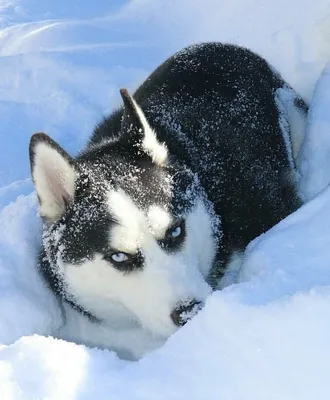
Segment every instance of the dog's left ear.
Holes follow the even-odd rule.
[[[168,157],[168,151],[165,144],[159,142],[155,133],[150,126],[143,112],[136,102],[126,89],[121,89],[120,93],[122,97],[124,105],[124,110],[121,128],[122,138],[128,142],[130,146],[135,146],[149,155],[153,161],[155,163],[162,166],[166,164]]]
[[[31,172],[38,196],[40,208],[40,215],[47,221],[54,222],[60,218],[64,213],[69,203],[73,201],[74,197],[75,187],[76,173],[73,159],[54,141],[47,135],[43,133],[37,133],[32,136],[29,149],[30,157]]]

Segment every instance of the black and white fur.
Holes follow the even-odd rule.
[[[47,283],[62,302],[67,318],[61,336],[75,341],[112,349],[125,358],[138,358],[161,343],[199,309],[213,289],[225,286],[230,282],[225,270],[239,269],[241,256],[248,243],[297,209],[301,203],[297,190],[298,175],[295,165],[302,141],[307,107],[304,102],[261,57],[244,48],[217,43],[208,43],[189,47],[175,54],[156,69],[131,97],[125,89],[121,90],[124,105],[98,125],[85,150],[74,159],[45,134],[34,134],[30,144],[31,169],[40,204],[40,214],[44,221],[40,269]]]

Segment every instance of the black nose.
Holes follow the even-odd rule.
[[[177,305],[177,306],[172,312],[170,316],[176,326],[183,326],[190,319],[201,309],[203,305],[200,301],[194,300],[192,301],[184,302]]]

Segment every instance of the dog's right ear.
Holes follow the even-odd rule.
[[[73,159],[54,141],[47,135],[43,133],[37,133],[32,136],[29,147],[31,171],[33,181],[35,185],[38,196],[40,208],[40,215],[46,220],[50,222],[55,222],[63,215],[68,204],[73,201],[74,197],[76,174]]]

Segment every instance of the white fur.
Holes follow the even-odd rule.
[[[288,154],[290,159],[294,159],[295,162],[297,162],[305,134],[306,124],[306,118],[302,111],[294,105],[294,101],[297,95],[290,87],[284,87],[276,90],[276,98],[277,104],[280,110],[283,114],[286,121],[285,123],[289,125],[290,138],[287,136],[285,127],[282,128],[284,138],[286,142]],[[285,121],[279,121],[283,124]]]
[[[166,341],[166,337],[142,329],[139,325],[128,319],[125,320],[126,324],[123,323],[123,316],[117,314],[118,320],[116,321],[113,319],[111,323],[106,322],[102,323],[94,323],[80,313],[74,310],[71,306],[64,304],[65,313],[67,318],[64,324],[57,333],[57,337],[80,344],[101,348],[114,350],[120,358],[130,360],[137,360],[147,353],[160,347]],[[127,322],[131,322],[129,325]]]
[[[136,330],[148,341],[152,335],[156,341],[163,340],[177,329],[169,316],[179,302],[195,299],[203,302],[211,292],[211,288],[205,281],[215,256],[215,246],[212,236],[212,222],[203,202],[199,201],[195,207],[186,218],[187,237],[181,250],[171,254],[160,247],[157,241],[159,234],[165,230],[172,218],[166,211],[153,206],[145,213],[136,206],[132,200],[122,191],[112,191],[109,195],[109,209],[118,221],[118,226],[111,230],[109,247],[119,251],[134,252],[139,248],[143,253],[145,262],[142,270],[126,274],[118,270],[103,258],[101,254],[96,254],[93,259],[78,266],[66,264],[61,267],[70,292],[76,298],[77,302],[103,321],[103,326],[107,326],[111,329],[120,329],[127,331]],[[112,335],[110,331],[105,347],[116,348],[118,343],[109,344]],[[103,345],[97,341],[103,339],[95,337],[94,345]],[[136,345],[132,343],[132,352]],[[130,347],[130,341],[125,345]]]
[[[150,126],[142,110],[141,109],[132,97],[133,103],[139,118],[143,126],[144,133],[143,144],[143,148],[146,153],[150,155],[154,163],[161,166],[166,164],[168,156],[168,151],[165,143],[161,143],[158,141],[155,133]]]
[[[34,149],[35,154],[32,175],[40,201],[40,214],[41,216],[53,221],[57,220],[63,213],[65,209],[65,201],[71,201],[74,196],[74,190],[76,174],[74,170],[63,156],[58,151],[45,142],[38,142]]]
[[[113,227],[111,231],[110,247],[119,251],[130,253],[135,253],[139,247],[140,243],[140,236],[146,231],[145,220],[143,214],[129,197],[123,191],[119,190],[118,191],[112,190],[109,195],[109,205],[110,213],[114,216],[118,223],[118,224]]]
[[[157,239],[159,239],[163,238],[167,230],[173,222],[173,219],[171,215],[166,211],[157,206],[153,206],[149,208],[148,217],[148,222],[151,229]]]

